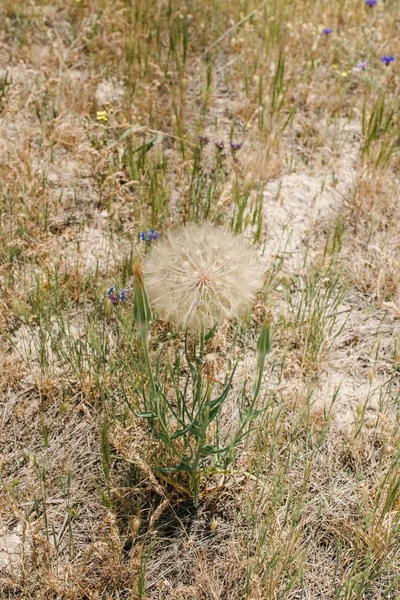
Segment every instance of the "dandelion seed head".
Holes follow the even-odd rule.
[[[205,223],[199,226],[191,224],[175,232],[170,233],[168,237],[157,244],[145,261],[144,266],[145,281],[149,298],[162,318],[180,327],[193,330],[210,329],[217,323],[227,318],[236,317],[254,301],[255,294],[262,284],[262,276],[252,252],[241,240],[226,229]]]

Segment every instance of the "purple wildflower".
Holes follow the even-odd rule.
[[[393,55],[385,55],[381,57],[381,61],[387,66],[392,62],[395,60]]]
[[[359,61],[356,66],[356,70],[363,71],[365,71],[369,63],[369,61]]]
[[[243,145],[242,143],[234,143],[232,142],[230,143],[231,151],[234,153],[241,149]]]
[[[152,229],[145,232],[141,232],[140,235],[140,239],[149,243],[159,238],[159,234],[153,229]]]
[[[330,28],[324,28],[322,31],[323,34],[328,35],[332,33],[332,29]]]
[[[111,287],[108,291],[108,297],[112,304],[116,305],[118,302],[123,303],[126,299],[126,290],[122,289],[118,298],[114,287]]]
[[[372,8],[372,7],[377,5],[377,0],[366,0],[365,3],[365,4],[371,8]]]
[[[215,142],[215,146],[218,151],[222,152],[224,148],[224,143],[221,141],[217,141],[219,142]]]
[[[117,303],[117,300],[115,292],[113,287],[111,287],[108,292],[108,297],[114,305],[115,304]]]
[[[199,140],[200,145],[203,146],[207,145],[210,141],[208,137],[199,136],[198,140]]]

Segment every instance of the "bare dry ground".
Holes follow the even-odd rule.
[[[400,309],[399,99],[400,15],[397,0],[380,0],[371,8],[361,0],[226,0],[156,0],[54,0],[3,0],[0,8],[0,598],[96,600],[104,599],[393,600],[400,597],[400,437],[399,425]],[[185,222],[208,220],[228,226],[254,248],[265,271],[265,287],[245,324],[225,323],[210,344],[210,351],[241,360],[223,415],[225,432],[237,417],[234,408],[241,382],[255,374],[255,339],[266,313],[273,319],[273,345],[263,381],[261,415],[252,436],[241,446],[235,465],[217,494],[204,493],[198,509],[150,469],[159,448],[123,399],[135,400],[144,376],[132,316],[132,263],[151,249],[139,235],[152,227],[160,234]],[[159,348],[172,351],[171,331],[165,323],[155,322],[151,334],[153,358]],[[107,310],[108,288],[126,289],[127,300]],[[380,57],[395,56],[386,66]]]

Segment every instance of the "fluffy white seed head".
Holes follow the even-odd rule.
[[[237,317],[254,300],[255,294],[262,284],[262,275],[251,250],[245,246],[242,240],[224,228],[217,227],[209,223],[199,225],[190,224],[170,234],[155,245],[144,263],[145,282],[149,298],[162,318],[180,327],[195,330],[212,328],[216,323],[227,318]]]

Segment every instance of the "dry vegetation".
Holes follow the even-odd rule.
[[[400,433],[399,429],[400,117],[400,17],[398,0],[381,0],[371,9],[361,0],[152,0],[1,0],[0,15],[0,597],[28,599],[379,600],[400,598]],[[149,468],[160,449],[128,407],[145,383],[136,327],[132,326],[132,263],[150,249],[138,235],[152,227],[161,234],[177,224],[208,219],[229,226],[255,248],[266,274],[265,288],[245,325],[225,324],[210,342],[210,352],[239,359],[237,385],[254,371],[255,339],[266,312],[273,318],[273,340],[261,396],[263,412],[221,490],[203,494],[197,509],[167,480]],[[151,347],[153,360],[159,348],[173,356],[177,336],[161,320],[153,324]],[[127,300],[108,309],[107,289],[127,289]],[[224,416],[225,431],[232,425],[235,389],[231,390]],[[393,53],[395,60],[386,67],[380,58]],[[369,61],[365,70],[355,68],[359,61]]]

